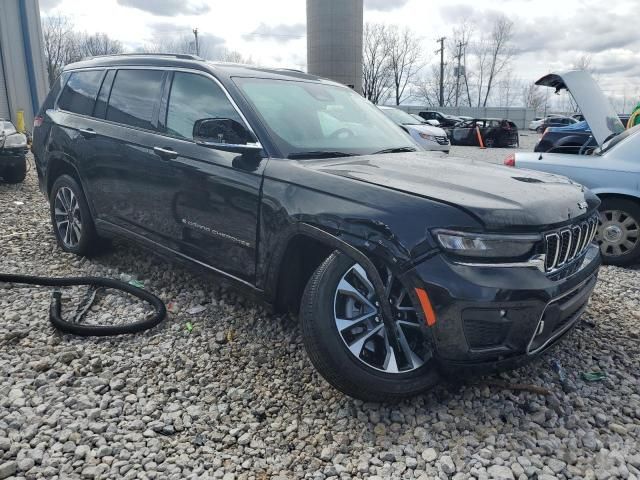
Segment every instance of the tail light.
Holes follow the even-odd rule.
[[[509,154],[504,160],[504,165],[510,167],[515,167],[516,162],[515,161],[515,154],[513,153],[511,154]]]
[[[39,127],[42,125],[43,121],[44,120],[42,116],[36,116],[34,119],[33,124],[34,128]]]

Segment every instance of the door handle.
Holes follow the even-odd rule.
[[[178,157],[178,152],[168,148],[154,147],[153,149],[154,153],[163,159],[166,160],[174,159]]]
[[[80,134],[86,138],[91,138],[96,136],[97,134],[93,129],[89,128],[85,129],[81,129],[79,130]]]

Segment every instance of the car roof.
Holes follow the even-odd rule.
[[[253,77],[288,80],[300,80],[338,85],[348,88],[344,85],[331,80],[305,73],[299,70],[280,68],[266,68],[236,63],[207,61],[194,55],[180,54],[148,54],[140,53],[136,54],[110,55],[93,57],[65,66],[64,71],[69,71],[88,68],[96,68],[100,67],[113,68],[128,66],[183,68],[199,70],[211,73],[218,77]]]

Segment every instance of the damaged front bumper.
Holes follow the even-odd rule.
[[[598,269],[601,263],[598,246],[591,244],[571,268],[573,272],[564,279],[554,280],[537,268],[518,266],[502,268],[454,263],[444,255],[435,255],[417,266],[407,274],[413,286],[427,290],[437,321],[428,330],[433,343],[434,355],[443,369],[471,373],[490,372],[518,366],[541,354],[561,338],[577,323],[587,304],[596,283]]]

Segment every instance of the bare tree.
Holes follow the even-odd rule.
[[[496,79],[512,60],[513,51],[509,45],[513,35],[513,22],[503,15],[496,19],[487,45],[489,49],[488,53],[489,63],[488,61],[487,83],[483,105],[486,107],[491,91],[493,85]]]
[[[195,41],[191,35],[184,35],[182,36],[159,36],[144,45],[141,49],[142,52],[147,53],[164,53],[187,54],[195,54]]]
[[[423,65],[420,53],[421,51],[419,41],[409,29],[400,30],[396,27],[390,27],[387,35],[389,66],[391,72],[392,86],[394,90],[396,105],[399,105],[404,98],[407,87],[416,77]]]
[[[463,71],[457,73],[456,82],[460,82],[461,77],[463,80],[465,85],[458,85],[463,88],[466,93],[466,102],[468,106],[472,105],[471,95],[470,91],[469,80],[473,78],[473,74],[468,67],[467,56],[467,51],[470,44],[474,29],[473,25],[469,20],[464,19],[461,24],[453,29],[453,46],[457,49],[458,45],[462,45],[460,63]],[[460,104],[459,98],[460,94],[459,89],[456,88],[458,98],[455,101],[456,105]],[[456,50],[455,54],[457,55],[458,51]]]
[[[501,79],[496,83],[499,94],[499,106],[504,106],[509,107],[514,101],[513,91],[522,87],[522,83],[520,79],[514,78],[512,69],[508,68],[503,74]]]
[[[218,58],[212,58],[212,60],[221,60],[219,61],[234,63],[250,65],[256,65],[256,63],[251,56],[246,57],[242,53],[235,50],[231,50],[224,48]]]
[[[590,54],[585,54],[580,56],[579,56],[573,64],[572,67],[574,69],[587,71],[591,73],[593,72],[592,63],[592,58]]]
[[[123,52],[123,47],[121,42],[110,38],[109,36],[103,33],[96,33],[92,35],[84,34],[78,36],[79,49],[83,56],[91,57],[92,56],[118,54]]]
[[[475,56],[476,63],[475,64],[476,70],[474,75],[477,98],[476,106],[480,107],[482,103],[482,96],[485,89],[485,83],[489,68],[490,61],[489,56],[490,49],[488,45],[488,41],[486,39],[482,39],[473,45],[472,49]],[[485,105],[487,101],[485,97]]]
[[[65,65],[80,58],[79,56],[76,39],[76,35],[73,29],[73,25],[67,16],[52,16],[43,18],[43,40],[45,59],[50,86],[52,86],[60,74]]]
[[[534,83],[532,83],[523,89],[523,96],[522,100],[525,107],[530,108],[534,110],[534,112],[539,112],[546,103],[546,96],[541,90],[539,86]]]
[[[367,23],[364,27],[363,38],[363,95],[375,104],[379,103],[387,98],[392,83],[389,56],[388,34],[387,27],[382,24],[371,24]]]

